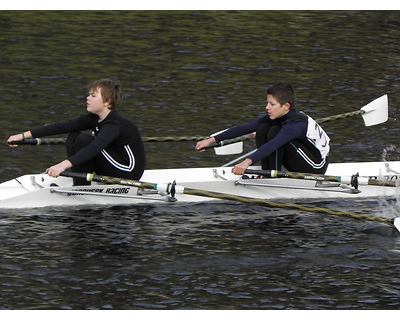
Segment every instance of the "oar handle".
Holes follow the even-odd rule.
[[[201,149],[202,150],[214,148],[223,146],[246,140],[249,139],[254,138],[254,134],[252,133],[250,134],[248,134],[240,136],[235,138],[223,140],[219,142],[213,143],[210,145]]]
[[[32,138],[30,139],[25,139],[20,141],[16,141],[8,142],[9,145],[46,145],[61,144],[65,144],[66,140],[66,138]]]
[[[36,139],[24,139],[26,140],[18,141],[14,141],[8,142],[8,145],[16,146],[21,145],[37,145],[37,143]]]
[[[202,150],[205,150],[214,148],[219,147],[221,146],[221,142],[215,142],[217,143],[213,143],[208,146],[202,148],[198,151]]]

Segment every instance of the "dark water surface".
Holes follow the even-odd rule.
[[[332,140],[332,161],[378,161],[382,159],[399,160],[398,141],[399,65],[400,11],[16,11],[0,11],[0,134],[4,140],[10,135],[48,123],[75,117],[85,112],[86,84],[103,77],[111,77],[121,81],[125,98],[121,111],[139,126],[144,136],[178,136],[207,135],[233,125],[249,121],[264,113],[266,87],[279,82],[292,82],[297,89],[299,109],[317,118],[358,110],[364,105],[386,93],[389,97],[390,117],[386,123],[366,128],[359,116],[323,124]],[[390,226],[338,217],[234,204],[209,203],[192,205],[44,209],[20,210],[1,212],[0,227],[0,309],[263,309],[400,309],[400,239]],[[0,179],[4,181],[23,174],[41,172],[48,166],[65,159],[63,146],[8,148],[4,143],[0,148]],[[223,164],[233,158],[193,152],[194,142],[155,142],[146,144],[149,168],[198,167]],[[311,206],[391,217],[398,216],[398,199],[369,201],[327,201],[306,203]],[[253,149],[253,142],[247,141],[246,151]]]

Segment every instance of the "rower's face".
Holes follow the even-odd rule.
[[[105,104],[102,97],[100,88],[99,88],[95,91],[91,91],[88,93],[87,100],[87,110],[92,113],[97,114],[102,111],[105,107]]]
[[[273,95],[269,94],[268,94],[267,98],[267,102],[266,109],[267,113],[272,120],[282,117],[290,111],[290,104],[286,103],[282,105],[277,101]]]

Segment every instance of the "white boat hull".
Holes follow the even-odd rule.
[[[359,198],[397,197],[397,187],[388,187],[359,184],[359,193],[352,193],[351,186],[316,186],[316,182],[311,180],[282,178],[270,179],[244,179],[231,173],[231,167],[215,167],[217,168],[172,169],[146,170],[141,181],[160,184],[176,182],[179,187],[196,189],[258,199],[279,200],[323,199],[346,198],[354,199]],[[93,182],[91,186],[72,187],[72,179],[64,177],[52,178],[44,174],[32,174],[13,179],[0,184],[0,209],[13,209],[56,206],[76,207],[74,206],[125,205],[159,203],[174,203],[171,198],[156,191],[142,190],[135,187],[119,185],[109,185]],[[374,176],[395,181],[400,173],[400,161],[387,162],[339,163],[330,165],[326,174],[344,177],[359,173],[360,177],[368,177]],[[175,199],[177,203],[190,202],[218,201],[217,199],[183,194],[176,194]]]

